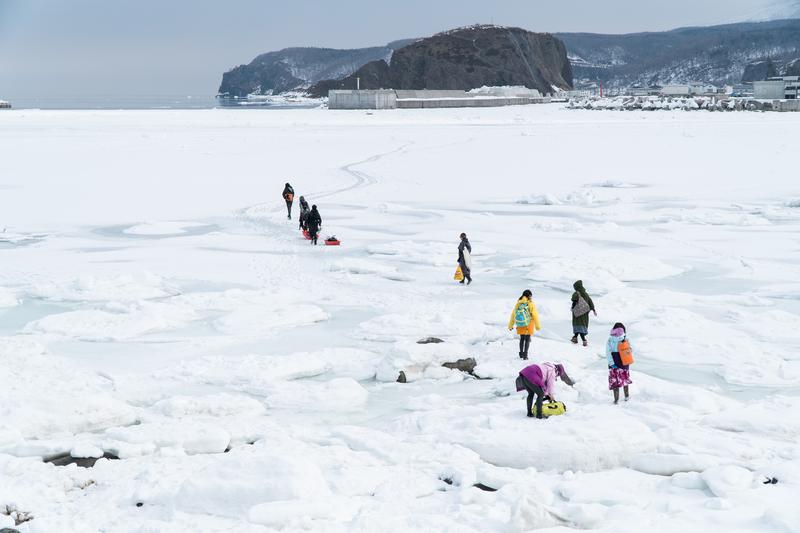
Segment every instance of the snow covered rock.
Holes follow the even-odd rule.
[[[474,358],[467,358],[465,359],[460,359],[454,362],[446,362],[441,365],[444,367],[453,370],[458,370],[468,374],[472,374],[476,366],[476,362]]]
[[[404,372],[407,382],[415,381],[423,378],[427,372],[436,367],[440,368],[445,363],[463,359],[469,352],[465,346],[454,343],[430,344],[418,344],[414,342],[404,341],[396,344],[394,348],[378,363],[376,378],[380,381],[393,382],[397,380],[400,372]]]

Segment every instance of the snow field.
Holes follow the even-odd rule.
[[[785,173],[794,160],[789,140],[798,126],[783,114],[569,113],[554,105],[518,108],[337,113],[322,111],[9,112],[0,126],[0,145],[15,147],[0,160],[2,227],[0,248],[0,527],[29,512],[33,519],[16,526],[20,531],[519,531],[795,531],[798,523],[800,362],[796,332],[800,314],[797,188]],[[555,392],[568,405],[567,415],[542,422],[524,417],[524,396],[514,392],[514,379],[524,364],[517,357],[517,338],[505,328],[515,300],[525,288],[532,288],[544,329],[532,340],[531,361],[563,361],[577,385]],[[615,321],[627,323],[636,352],[631,401],[612,406],[603,345]],[[323,234],[341,237],[343,247],[311,247],[287,218],[278,194],[287,179],[323,213]],[[574,280],[583,279],[598,308],[587,348],[570,345],[569,298]],[[472,240],[475,284],[465,288],[452,282],[458,236],[464,230]],[[42,461],[66,454],[99,459],[91,469]],[[469,356],[478,362],[472,376],[440,366]],[[721,157],[746,136],[750,152],[770,157]],[[429,335],[446,341],[440,344],[416,344]]]

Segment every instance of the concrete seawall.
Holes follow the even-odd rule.
[[[533,96],[494,96],[477,93],[468,93],[464,91],[442,90],[364,90],[360,91],[346,90],[331,90],[329,94],[328,109],[419,109],[442,108],[477,107],[496,107],[516,105],[525,105],[551,102],[549,97]]]
[[[525,105],[545,102],[535,102],[534,99],[526,97],[511,97],[503,98],[481,97],[470,97],[466,98],[435,98],[429,99],[423,98],[401,99],[397,99],[397,107],[401,109],[440,108],[479,107],[496,107],[516,105]]]

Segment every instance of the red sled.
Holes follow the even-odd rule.
[[[341,241],[337,239],[332,237],[325,240],[324,242],[326,246],[339,246],[341,245]]]
[[[308,230],[302,230],[302,233],[306,240],[311,240],[312,238]]]

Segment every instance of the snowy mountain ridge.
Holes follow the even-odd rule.
[[[784,73],[791,62],[800,57],[800,19],[764,22],[750,22],[707,27],[683,28],[665,32],[641,33],[621,35],[609,35],[578,33],[557,34],[566,44],[573,59],[572,64],[576,80],[602,80],[609,86],[648,85],[695,81],[719,85],[739,83],[749,63],[770,59],[776,63],[778,72]]]

